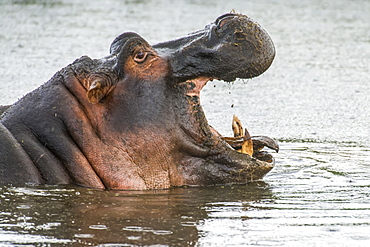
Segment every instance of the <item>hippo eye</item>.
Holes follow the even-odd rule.
[[[140,63],[144,62],[148,54],[147,52],[143,51],[139,51],[134,57],[134,61],[138,63]]]

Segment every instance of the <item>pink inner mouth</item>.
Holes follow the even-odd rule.
[[[187,83],[188,87],[188,91],[186,95],[191,96],[198,96],[199,98],[200,92],[205,85],[206,85],[208,81],[212,81],[214,79],[209,77],[205,77],[201,76],[203,77],[198,77],[194,79],[188,80],[184,83]]]

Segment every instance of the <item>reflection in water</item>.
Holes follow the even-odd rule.
[[[88,245],[95,244],[119,243],[145,245],[161,244],[168,245],[194,246],[202,235],[197,226],[204,225],[207,218],[214,216],[220,208],[231,208],[239,211],[258,210],[259,206],[253,206],[253,203],[272,200],[272,194],[268,185],[262,182],[241,186],[227,186],[203,188],[176,188],[168,190],[135,192],[129,191],[109,191],[97,190],[75,187],[64,187],[56,186],[20,188],[5,188],[1,189],[2,201],[0,208],[2,215],[0,223],[0,234],[2,242],[8,238],[9,243],[37,243],[41,241],[45,243],[67,243],[72,241]],[[223,214],[223,218],[231,218]],[[243,219],[248,220],[247,215]],[[11,235],[13,240],[9,241]]]

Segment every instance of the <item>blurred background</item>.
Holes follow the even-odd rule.
[[[253,183],[244,187],[219,187],[196,189],[176,189],[158,192],[137,192],[117,193],[110,191],[97,191],[80,188],[0,189],[0,243],[10,243],[9,236],[15,239],[12,243],[68,243],[80,240],[88,245],[116,242],[135,245],[222,246],[258,245],[263,246],[367,246],[369,241],[370,135],[370,1],[366,0],[228,0],[203,1],[189,0],[104,0],[77,1],[73,0],[1,0],[0,5],[0,105],[11,104],[52,77],[54,73],[83,55],[100,58],[108,54],[110,44],[121,32],[136,31],[151,44],[172,39],[203,28],[222,14],[233,10],[247,15],[258,22],[270,35],[276,46],[276,57],[270,69],[257,78],[226,83],[217,81],[209,82],[202,92],[201,101],[210,124],[224,135],[231,135],[231,122],[233,114],[237,115],[252,135],[267,135],[280,141],[281,151],[276,155],[276,166],[264,179],[264,183]],[[54,213],[42,212],[43,205],[48,205]],[[143,214],[138,209],[150,210]]]

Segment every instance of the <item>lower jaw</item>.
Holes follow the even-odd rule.
[[[246,135],[242,134],[237,137],[235,132],[234,127],[233,128],[234,133],[234,137],[226,137],[222,136],[219,132],[210,126],[209,127],[212,135],[221,140],[226,142],[225,145],[232,150],[235,150],[261,161],[269,163],[274,164],[274,158],[268,153],[264,151],[256,150],[253,149],[253,142],[247,130],[243,128],[239,120],[235,115],[233,119],[233,126],[234,126],[236,120],[234,119],[236,118],[240,126],[241,130]],[[207,83],[208,81],[212,81],[216,78],[201,76],[196,78],[187,80],[181,84],[186,84],[187,89],[186,95],[190,97],[196,97],[200,100],[200,93],[203,88]],[[241,148],[237,148],[229,143],[233,142],[235,141],[241,143]],[[198,100],[198,104],[200,103]]]
[[[257,141],[262,145],[261,141],[268,141],[273,142],[274,146],[273,149],[278,152],[278,144],[271,138],[264,136],[259,136],[251,137],[247,129],[243,129],[241,124],[239,120],[234,115],[233,124],[234,137],[227,137],[223,136],[216,130],[213,127],[209,126],[212,134],[214,136],[223,142],[227,142],[223,144],[229,149],[233,151],[236,151],[254,158],[260,161],[273,164],[276,163],[272,155],[266,151],[265,151],[260,147],[257,148],[258,144],[254,142]],[[240,129],[244,131],[242,135],[235,133],[235,117],[239,122]],[[253,139],[258,138],[259,140]]]

